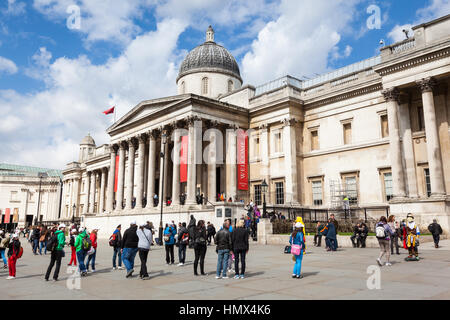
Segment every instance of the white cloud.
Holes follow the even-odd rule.
[[[294,0],[282,0],[280,7],[281,16],[277,20],[269,22],[259,33],[257,39],[253,41],[250,52],[245,55],[242,61],[243,77],[246,82],[257,85],[262,83],[287,74],[298,76],[326,71],[329,55],[341,39],[340,33],[349,26],[357,1],[339,1],[311,0],[299,2]]]
[[[17,73],[18,69],[15,63],[11,60],[0,56],[0,74],[2,73],[13,74]]]
[[[14,0],[8,0],[8,5],[7,9],[3,10],[4,13],[8,15],[12,15],[16,16],[19,15],[24,14],[26,10],[25,9],[26,5],[25,3]]]
[[[414,34],[414,33],[411,28],[412,28],[413,25],[409,24],[404,24],[406,25],[397,25],[388,33],[388,37],[395,43],[396,42],[402,41],[406,39],[406,36],[403,30],[407,30],[408,32],[408,36],[412,37]]]

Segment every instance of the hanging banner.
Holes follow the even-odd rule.
[[[188,149],[188,136],[182,136],[181,139],[180,159],[180,182],[187,182],[187,169]]]
[[[118,180],[119,164],[119,155],[116,155],[115,173],[114,184],[114,192],[117,192],[118,184]]]
[[[18,223],[19,221],[19,208],[14,208],[13,213],[13,221],[11,222],[15,223]]]
[[[240,128],[237,132],[237,164],[238,186],[238,190],[248,190],[248,137],[245,131]]]
[[[10,208],[6,208],[5,211],[4,223],[6,224],[10,223]]]

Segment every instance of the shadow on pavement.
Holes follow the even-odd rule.
[[[304,279],[306,277],[312,276],[314,276],[320,273],[318,272],[307,272],[300,274],[303,275]]]

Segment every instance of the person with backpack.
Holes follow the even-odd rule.
[[[17,261],[21,256],[23,252],[23,248],[22,248],[20,243],[18,234],[11,234],[11,238],[10,242],[8,246],[8,260],[9,276],[5,279],[10,280],[17,278],[16,277],[16,263]]]
[[[31,235],[31,239],[30,237],[32,243],[33,253],[35,255],[37,255],[37,250],[39,246],[40,231],[39,227],[35,226]]]
[[[98,229],[93,229],[89,236],[91,243],[92,243],[93,253],[92,253],[88,255],[88,259],[86,264],[87,272],[89,272],[89,264],[91,263],[92,268],[92,272],[93,274],[96,270],[95,269],[95,262],[97,250],[97,235]]]
[[[172,224],[170,225],[166,224],[166,228],[165,228],[163,236],[165,245],[166,257],[166,263],[169,264],[174,264],[174,251],[175,239],[176,231],[173,225]]]
[[[232,249],[231,234],[229,230],[229,222],[230,221],[226,220],[223,225],[223,226],[216,235],[214,240],[216,245],[216,251],[218,255],[218,258],[216,274],[216,279],[222,279],[220,278],[228,279],[227,273],[227,269],[228,263],[229,258],[232,253]]]
[[[70,237],[69,244],[71,248],[71,259],[68,265],[69,266],[73,265],[71,264],[73,263],[75,267],[77,264],[77,259],[76,254],[75,241],[78,233],[76,229],[72,229],[70,233]]]
[[[385,216],[382,216],[377,224],[376,223],[375,230],[376,236],[378,240],[380,247],[381,251],[379,256],[377,260],[378,266],[382,266],[381,258],[386,254],[386,261],[385,266],[391,266],[390,259],[390,239],[394,232],[390,227]]]
[[[6,257],[5,252],[9,245],[10,240],[10,236],[5,234],[3,230],[0,230],[0,251],[1,257],[3,261],[4,265],[3,264],[3,269],[6,269],[8,266],[7,258]]]
[[[80,227],[78,231],[78,236],[76,237],[75,244],[77,258],[80,272],[81,272],[81,276],[87,276],[87,272],[85,264],[85,259],[87,251],[85,248],[88,246],[87,243],[87,232],[84,227]]]
[[[129,228],[124,232],[123,239],[121,245],[122,255],[122,259],[127,271],[126,278],[132,277],[134,270],[134,263],[135,257],[138,251],[138,247],[139,239],[137,235],[137,228],[136,221],[132,221]]]
[[[47,251],[47,242],[50,234],[47,228],[48,227],[43,226],[41,229],[40,233],[39,244],[39,254],[42,255],[42,250],[44,247],[44,255],[46,255]]]
[[[57,282],[58,278],[62,259],[64,257],[65,235],[65,228],[66,228],[65,224],[60,224],[58,229],[48,243],[49,249],[51,252],[51,256],[50,263],[47,269],[46,275],[45,276],[45,280],[48,281],[53,267],[56,261],[55,273],[54,271],[53,280]]]
[[[150,278],[149,277],[146,264],[147,264],[147,260],[152,241],[152,233],[149,229],[145,228],[146,224],[142,224],[138,230],[136,232],[137,235],[139,240],[138,244],[138,248],[139,256],[141,263],[140,273],[140,277],[142,280],[146,280]]]
[[[431,233],[432,234],[435,246],[435,248],[439,248],[439,244],[440,236],[442,233],[442,229],[440,225],[438,224],[436,219],[433,219],[433,223],[428,226],[428,229]]]
[[[109,240],[109,245],[114,248],[113,249],[113,258],[112,256],[113,270],[117,269],[122,270],[123,269],[122,264],[122,259],[121,246],[122,240],[121,229],[121,225],[118,225]],[[118,268],[116,264],[116,259],[118,256]]]
[[[300,279],[304,277],[301,274],[301,268],[302,260],[305,249],[304,225],[299,222],[295,222],[295,228],[290,237],[289,243],[291,244],[291,252],[293,255],[294,260],[295,258],[295,263],[293,271],[292,278]]]
[[[186,224],[184,221],[179,229],[178,236],[178,248],[179,262],[178,266],[183,266],[185,262],[186,252],[187,246],[189,242],[189,232],[187,228],[186,229]]]
[[[207,233],[208,241],[208,245],[210,245],[212,241],[213,240],[216,233],[216,229],[215,229],[214,225],[209,222],[207,224]]]
[[[204,262],[206,254],[207,248],[207,240],[206,229],[204,220],[199,220],[193,234],[194,250],[195,255],[194,264],[194,275],[198,276],[197,268],[200,261],[200,271],[201,275],[208,275],[204,271]]]
[[[234,230],[231,235],[232,245],[232,249],[235,256],[235,279],[244,279],[245,273],[246,264],[245,259],[249,249],[249,234],[244,225],[244,220],[239,220]],[[239,262],[241,262],[241,270],[239,270]]]

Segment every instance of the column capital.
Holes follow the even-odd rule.
[[[160,134],[161,133],[159,129],[151,129],[153,130],[149,130],[147,133],[149,140],[155,140],[159,138]]]
[[[128,138],[126,141],[128,145],[128,148],[132,148],[131,147],[135,149],[136,148],[135,144],[136,138],[134,137],[130,137],[132,138]]]
[[[239,128],[240,127],[236,124],[235,123],[231,124],[225,124],[226,129],[231,130],[229,129],[234,130],[238,130]]]
[[[211,120],[207,119],[206,121],[205,119],[205,127],[208,129],[215,127],[218,127],[220,125],[219,121],[215,120]]]
[[[294,119],[296,118],[287,117],[289,118],[286,118],[280,121],[283,125],[283,127],[288,126],[293,126],[298,123],[298,120]]]
[[[187,116],[184,120],[187,122],[188,126],[194,126],[194,123],[197,121],[201,121],[201,118],[197,116],[193,115],[189,115],[191,116]]]
[[[427,77],[429,78],[424,78],[420,80],[416,81],[416,83],[419,87],[422,93],[428,92],[432,92],[437,83],[435,79],[432,77]]]
[[[109,145],[111,153],[114,153],[115,154],[119,148],[119,145],[116,143],[112,144]]]
[[[139,134],[136,137],[137,140],[139,144],[145,144],[145,143],[147,139],[147,135],[143,133]]]
[[[382,91],[383,96],[384,98],[387,102],[394,101],[399,102],[400,100],[400,94],[399,90],[395,87],[391,88],[389,88]]]
[[[259,130],[268,130],[269,125],[267,124],[269,123],[263,123],[258,126]]]
[[[126,141],[124,140],[120,141],[117,143],[117,144],[119,148],[119,150],[123,150],[126,149]]]

